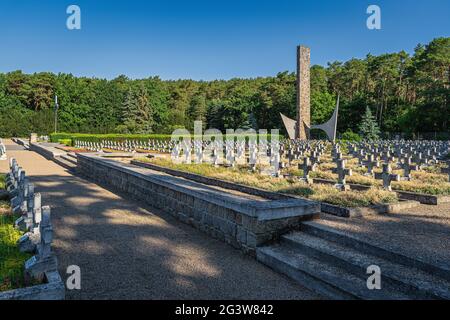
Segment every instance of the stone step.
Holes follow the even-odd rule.
[[[77,158],[77,156],[75,152],[68,152],[67,155],[68,156],[76,160]]]
[[[322,238],[331,241],[336,242],[347,247],[352,248],[370,255],[385,259],[393,263],[415,268],[443,279],[450,282],[450,267],[442,264],[432,263],[421,260],[420,257],[416,257],[412,258],[397,252],[376,246],[334,229],[324,225],[319,222],[309,221],[302,223],[301,228],[302,232]]]
[[[308,255],[302,253],[298,250],[286,245],[280,244],[276,244],[257,248],[257,259],[271,268],[292,278],[304,286],[325,296],[332,299],[353,299],[376,300],[406,300],[410,298],[409,296],[397,291],[384,288],[380,290],[370,290],[367,286],[366,279],[356,276],[344,269],[326,263]]]
[[[72,157],[67,154],[65,155],[61,155],[60,158],[64,159],[64,160],[73,164],[76,166],[77,164],[77,159]]]
[[[379,266],[381,270],[382,288],[387,288],[393,290],[404,292],[415,299],[450,299],[450,282],[418,269],[402,265],[380,257],[368,254],[336,242],[328,240],[302,232],[295,232],[282,236],[282,243],[292,247],[293,249],[331,265],[340,267],[363,279],[367,279],[367,267],[374,265]]]
[[[54,162],[67,169],[71,171],[75,171],[75,170],[77,166],[72,162],[70,162],[65,159],[61,157],[54,157],[53,160]]]

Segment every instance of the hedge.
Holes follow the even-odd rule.
[[[71,140],[73,144],[75,140],[79,140],[93,142],[100,142],[103,140],[119,141],[132,140],[142,141],[155,140],[167,141],[172,139],[172,135],[166,134],[109,134],[92,134],[70,133],[54,133],[50,135],[50,142],[58,142],[61,140],[66,141]],[[280,141],[283,137],[279,134]],[[268,140],[270,140],[270,135],[268,135]],[[184,137],[181,134],[180,138]],[[258,137],[262,137],[259,134]],[[224,136],[225,140],[225,134]]]

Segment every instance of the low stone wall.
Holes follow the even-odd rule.
[[[51,160],[62,155],[66,154],[66,152],[59,150],[56,148],[51,146],[47,146],[37,143],[30,143],[29,151],[34,151],[40,154],[46,158]]]
[[[282,234],[290,230],[298,229],[302,221],[318,217],[320,213],[320,203],[299,199],[272,200],[268,199],[257,199],[234,194],[225,190],[219,190],[207,185],[155,171],[116,161],[92,154],[78,154],[77,172],[93,180],[108,185],[137,199],[145,202],[168,213],[208,234],[248,253],[254,254],[257,246],[276,239]]]
[[[138,166],[166,173],[172,175],[181,177],[195,181],[201,183],[217,186],[224,188],[238,191],[262,197],[273,200],[277,200],[290,199],[294,197],[278,193],[252,187],[247,186],[214,178],[206,177],[201,175],[185,172],[164,167],[160,166],[150,163],[143,162],[138,160],[132,160],[131,163]]]
[[[29,147],[29,142],[26,140],[19,138],[12,138],[12,141],[26,148],[27,150]]]

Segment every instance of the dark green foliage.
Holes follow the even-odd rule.
[[[367,107],[365,112],[362,118],[361,122],[359,126],[359,133],[364,139],[372,141],[375,140],[379,139],[380,135],[380,130],[375,120],[369,107]]]
[[[54,95],[58,95],[60,107],[58,114],[58,130],[62,132],[80,132],[96,134],[119,133],[154,133],[169,134],[176,128],[186,128],[192,131],[194,120],[202,120],[204,128],[231,129],[243,128],[280,129],[284,133],[284,127],[279,116],[280,112],[292,118],[296,118],[296,79],[293,73],[283,72],[273,77],[208,81],[179,80],[175,81],[163,81],[157,77],[133,81],[122,75],[110,81],[104,79],[77,77],[67,74],[38,73],[29,75],[17,71],[0,75],[0,136],[27,136],[31,132],[45,135],[54,131],[53,115]],[[352,59],[346,62],[332,62],[327,67],[311,66],[311,118],[313,125],[327,121],[334,110],[337,96],[341,97],[338,132],[359,131],[359,124],[367,106],[372,110],[375,120],[383,134],[403,132],[410,138],[420,132],[449,132],[450,114],[449,100],[450,92],[449,76],[450,54],[450,38],[436,38],[427,45],[418,45],[412,57],[404,51],[377,56],[369,55],[364,59]]]
[[[359,134],[352,132],[354,131],[349,130],[345,132],[344,132],[341,137],[342,140],[352,142],[358,142],[362,140],[361,136]]]
[[[122,124],[117,127],[116,131],[120,133],[143,134],[147,134],[152,132],[153,118],[153,112],[149,102],[147,90],[143,83],[139,83],[136,87],[131,87],[129,89],[122,106],[121,121]]]

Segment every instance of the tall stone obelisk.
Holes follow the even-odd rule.
[[[310,115],[310,48],[303,46],[298,46],[297,49],[297,115],[296,138],[303,140],[309,139]]]

